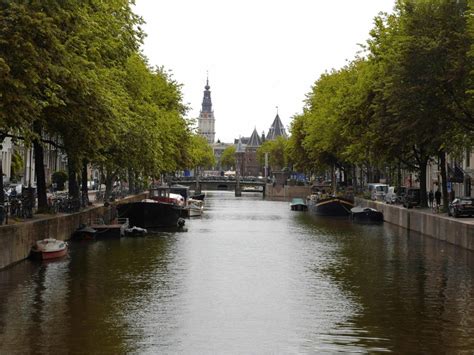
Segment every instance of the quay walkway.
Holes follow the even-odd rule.
[[[407,209],[399,205],[392,205],[377,201],[372,201],[360,198],[356,198],[356,204],[361,206],[374,208],[383,212],[385,221],[436,239],[443,240],[447,242],[470,250],[474,250],[474,218],[464,217],[458,218],[450,217],[445,213],[435,213],[427,208],[417,208]]]

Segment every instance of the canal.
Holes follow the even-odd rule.
[[[205,216],[187,222],[187,231],[152,234],[142,237],[71,244],[69,258],[43,264],[27,260],[0,272],[0,353],[253,353],[348,352],[444,353],[461,352],[471,353],[474,349],[474,253],[388,225],[370,226],[354,225],[346,219],[317,218],[301,212],[290,212],[288,202],[264,201],[259,195],[235,198],[232,193],[216,192],[207,194]]]

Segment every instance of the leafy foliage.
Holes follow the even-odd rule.
[[[265,160],[265,154],[268,153],[269,158],[269,165],[273,171],[277,171],[282,169],[288,166],[287,144],[288,140],[281,136],[279,136],[274,140],[268,140],[263,143],[257,150],[257,158],[260,164],[264,166]]]
[[[236,155],[236,149],[235,145],[231,145],[224,149],[224,150],[221,156],[221,166],[222,166],[228,169],[231,169],[232,167],[236,167],[236,158],[235,153]]]
[[[315,83],[307,98],[303,114],[295,117],[291,126],[291,137],[288,146],[290,159],[298,169],[308,168],[312,171],[322,171],[332,166],[345,170],[356,165],[367,170],[387,170],[402,166],[418,174],[422,191],[422,197],[426,197],[426,166],[432,157],[444,156],[446,152],[454,153],[465,148],[471,138],[474,130],[472,85],[473,81],[473,5],[462,0],[454,2],[439,0],[398,0],[394,14],[381,14],[375,18],[375,24],[365,47],[366,57],[356,58],[343,68],[325,73]]]

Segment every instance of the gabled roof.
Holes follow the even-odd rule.
[[[259,147],[262,143],[261,139],[256,129],[257,128],[255,128],[247,144],[248,146],[255,147]]]
[[[278,136],[282,136],[287,139],[287,134],[278,114],[278,112],[270,128],[266,138],[268,140],[273,140],[277,138]]]

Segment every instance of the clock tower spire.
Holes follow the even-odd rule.
[[[203,97],[202,106],[198,120],[198,133],[206,138],[209,144],[214,143],[215,137],[215,122],[214,113],[212,107],[211,93],[210,89],[208,76],[207,76],[205,88]]]

